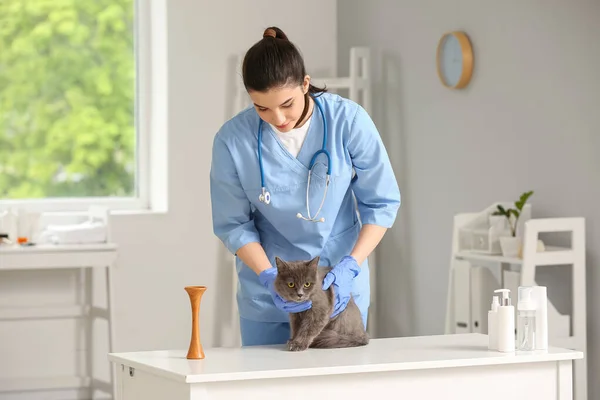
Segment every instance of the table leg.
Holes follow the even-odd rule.
[[[114,295],[114,286],[112,264],[106,267],[106,277],[107,309],[108,316],[107,320],[109,329],[109,352],[115,352],[115,326],[114,322],[115,316],[114,310],[115,306]],[[116,399],[117,393],[117,384],[115,374],[115,366],[110,362],[110,380],[113,392],[113,399]]]
[[[557,371],[558,375],[557,380],[557,400],[573,400],[573,381],[572,362],[570,359],[565,361],[557,361]]]
[[[87,316],[84,321],[84,339],[86,355],[85,364],[85,372],[84,376],[88,376],[91,380],[91,384],[86,394],[91,397],[94,390],[94,379],[92,379],[93,369],[94,362],[93,362],[95,351],[94,344],[95,344],[93,331],[94,325],[93,301],[93,270],[90,268],[81,268],[83,281],[82,284],[82,298],[84,307],[87,311]]]

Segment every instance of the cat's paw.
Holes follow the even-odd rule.
[[[307,349],[308,348],[308,344],[303,343],[299,341],[294,340],[290,340],[289,342],[288,340],[288,350],[291,351],[303,351]]]

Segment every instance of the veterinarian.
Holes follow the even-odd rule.
[[[235,256],[239,281],[237,296],[242,345],[283,344],[290,338],[289,313],[301,312],[311,307],[311,302],[297,303],[285,302],[273,291],[273,282],[276,276],[275,256],[288,260],[308,260],[320,255],[320,264],[335,267],[326,277],[323,289],[333,285],[336,296],[333,317],[344,310],[351,294],[359,307],[366,328],[370,297],[368,257],[394,222],[400,203],[400,192],[385,148],[376,127],[364,109],[356,103],[313,86],[299,51],[280,29],[273,27],[265,30],[263,37],[246,52],[242,67],[243,81],[253,104],[225,123],[214,138],[210,182],[214,233]]]

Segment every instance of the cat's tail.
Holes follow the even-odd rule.
[[[324,330],[314,339],[310,346],[313,348],[342,348],[363,346],[369,344],[369,337],[367,333],[357,334],[341,334],[332,330]]]

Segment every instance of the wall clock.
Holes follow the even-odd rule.
[[[438,43],[437,54],[437,70],[439,78],[444,86],[454,89],[460,89],[466,87],[470,81],[473,71],[473,52],[470,40],[464,32],[454,31],[443,35]]]

